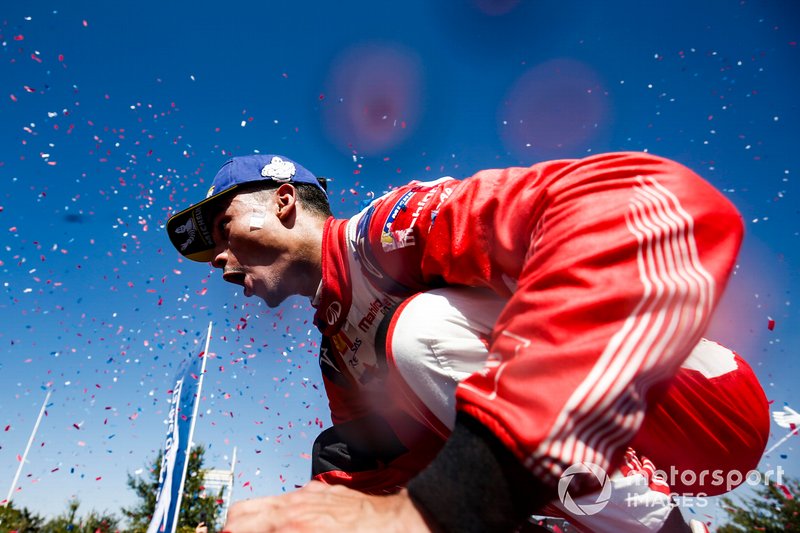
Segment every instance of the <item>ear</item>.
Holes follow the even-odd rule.
[[[276,190],[275,197],[275,201],[277,209],[277,215],[280,220],[286,221],[295,214],[297,203],[297,190],[292,184],[284,183]]]

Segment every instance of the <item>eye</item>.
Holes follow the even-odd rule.
[[[217,224],[217,230],[219,235],[223,238],[227,239],[228,235],[228,230],[230,222],[230,217],[221,217]]]

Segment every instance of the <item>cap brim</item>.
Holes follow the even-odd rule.
[[[169,218],[166,224],[166,230],[170,240],[177,250],[186,258],[198,262],[209,262],[213,260],[215,253],[215,243],[213,239],[213,220],[219,210],[218,204],[222,198],[229,195],[238,188],[238,184],[216,194],[212,195]]]

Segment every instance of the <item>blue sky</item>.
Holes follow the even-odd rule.
[[[183,262],[168,242],[162,228],[169,214],[203,196],[214,173],[227,157],[256,151],[286,154],[332,180],[331,199],[336,215],[350,216],[372,195],[409,180],[468,176],[480,169],[617,150],[645,150],[682,161],[721,189],[741,210],[748,231],[740,261],[708,336],[738,350],[755,368],[774,407],[800,404],[797,382],[800,333],[796,296],[800,290],[797,144],[800,18],[792,1],[639,2],[411,0],[396,8],[373,2],[145,2],[44,2],[7,4],[0,13],[0,370],[0,488],[7,492],[47,389],[54,391],[13,501],[45,514],[60,513],[74,495],[88,508],[115,510],[134,501],[124,476],[142,471],[162,444],[169,388],[181,357],[199,350],[209,321],[216,323],[196,440],[209,447],[208,466],[224,466],[238,446],[236,497],[276,494],[305,482],[309,471],[308,451],[321,425],[330,424],[316,360],[317,340],[307,301],[295,299],[275,311],[222,284],[208,266]],[[762,463],[800,476],[800,461],[792,439]],[[784,434],[774,425],[772,443]]]

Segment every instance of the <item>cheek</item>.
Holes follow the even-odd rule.
[[[255,238],[256,232],[253,231],[237,229],[237,231],[231,232],[228,239],[228,245],[230,250],[239,258],[252,257],[262,252],[266,248]]]
[[[258,239],[260,231],[249,231],[239,232],[235,235],[231,235],[229,242],[230,250],[240,264],[255,268],[263,266],[269,266],[279,261],[281,255],[277,247],[266,245],[263,239]]]

